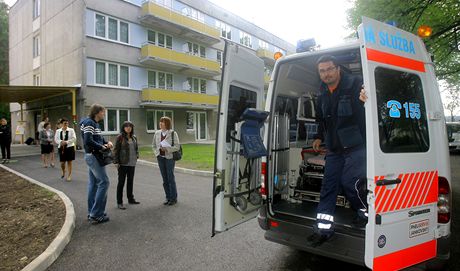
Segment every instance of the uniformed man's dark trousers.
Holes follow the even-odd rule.
[[[347,200],[351,203],[352,208],[357,211],[363,209],[367,209],[367,203],[365,195],[359,195],[359,178],[366,178],[366,149],[364,147],[340,153],[329,152],[326,156],[325,170],[320,195],[320,201],[317,210],[317,229],[322,234],[332,234],[333,230],[334,214],[336,206],[336,201],[340,186]]]

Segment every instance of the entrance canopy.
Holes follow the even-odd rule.
[[[69,87],[47,86],[16,86],[0,85],[0,102],[12,103],[16,102],[19,103],[25,103],[38,101],[58,96],[69,94],[75,95],[78,87]]]

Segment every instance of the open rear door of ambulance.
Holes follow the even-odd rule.
[[[262,137],[257,133],[264,128],[258,129],[257,125],[250,127],[242,127],[241,117],[247,108],[256,109],[251,112],[252,123],[257,124],[257,119],[260,115],[267,116],[262,110],[264,95],[264,62],[247,48],[230,42],[226,42],[224,53],[224,62],[222,74],[222,84],[220,97],[216,138],[215,161],[213,188],[213,214],[212,235],[226,230],[250,219],[255,218],[262,203],[260,192],[261,158],[248,158],[243,155],[242,134],[246,128],[248,133],[252,132],[253,146],[263,148]],[[258,122],[263,124],[264,120]]]
[[[436,167],[435,140],[430,137],[431,126],[428,119],[429,105],[426,101],[428,84],[425,67],[430,61],[422,41],[416,36],[392,26],[364,17],[359,30],[364,83],[369,98],[366,104],[367,170],[368,183],[369,221],[366,227],[365,262],[369,268],[379,271],[399,270],[427,260],[436,256],[437,201],[438,191],[438,171]]]

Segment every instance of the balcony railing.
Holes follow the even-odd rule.
[[[218,96],[206,94],[196,93],[185,91],[171,90],[156,88],[147,88],[142,90],[142,97],[141,99],[143,104],[147,104],[149,103],[170,105],[175,104],[179,106],[210,107],[216,107],[218,104]]]
[[[151,65],[173,71],[179,71],[187,75],[197,76],[212,77],[220,74],[220,64],[215,60],[207,59],[187,53],[178,52],[173,50],[149,44],[144,44],[141,49],[141,56],[140,63],[147,65]]]
[[[142,5],[142,15],[140,20],[143,24],[166,30],[170,33],[183,36],[189,39],[192,39],[199,42],[210,45],[215,44],[220,42],[220,33],[219,29],[208,25],[193,16],[185,15],[178,11],[171,9],[171,7],[164,6],[159,4],[154,1],[145,1]]]

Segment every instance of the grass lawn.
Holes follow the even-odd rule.
[[[214,159],[215,145],[207,144],[182,144],[183,152],[183,156],[181,160],[176,162],[176,166],[186,168],[200,170],[205,170],[212,171],[214,167]],[[153,152],[151,146],[143,146],[139,148],[140,155],[140,159],[147,160],[147,161],[156,162],[156,158],[154,158]]]

